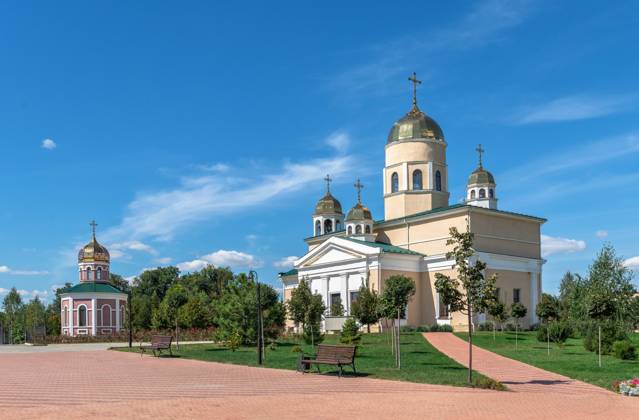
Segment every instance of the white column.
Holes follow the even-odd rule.
[[[116,314],[116,332],[119,332],[120,330],[120,300],[118,299],[115,300]]]
[[[350,303],[351,305],[350,298],[349,279],[350,274],[349,276],[348,272],[345,276],[345,281],[346,297],[345,302],[346,300],[346,315],[350,315]]]
[[[406,162],[402,163],[402,170],[404,174],[404,181],[401,190],[409,190],[409,177],[408,164],[409,163]]]
[[[92,335],[95,336],[97,331],[97,321],[96,302],[96,298],[92,298],[91,302],[92,304]],[[104,324],[104,319],[103,322]]]
[[[386,168],[383,168],[382,170],[383,188],[383,195],[386,195],[387,193],[387,187],[386,172]]]
[[[531,324],[537,323],[538,319],[536,313],[536,307],[538,303],[539,292],[538,283],[539,277],[539,273],[531,273],[530,278],[531,283],[530,286],[530,300],[531,308],[528,308],[530,315],[531,313],[530,320]]]
[[[432,162],[428,162],[428,188],[429,190],[433,190],[434,188],[434,175],[433,166]]]
[[[69,335],[74,336],[75,336],[74,331],[74,302],[72,297],[70,298],[69,299],[69,321],[68,325],[69,329]]]
[[[324,278],[325,296],[325,303],[326,307],[330,310],[330,304],[329,285],[330,278],[326,277]]]

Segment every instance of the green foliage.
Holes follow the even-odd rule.
[[[13,286],[3,300],[4,318],[5,327],[8,331],[9,343],[21,343],[24,339],[24,319],[23,315],[24,305],[21,297],[16,288]]]
[[[380,301],[379,296],[376,291],[372,290],[371,291],[367,285],[362,285],[359,290],[358,296],[357,300],[351,303],[351,314],[362,324],[367,326],[368,333],[370,331],[370,325],[378,322],[380,318]]]
[[[293,347],[292,345],[291,352],[295,353],[299,353],[302,352],[302,348],[298,345],[294,345]]]
[[[228,335],[228,337],[226,341],[226,346],[233,351],[235,351],[240,348],[240,347],[242,343],[242,335],[239,331],[234,331]]]
[[[573,330],[567,321],[552,321],[547,324],[541,324],[537,330],[537,340],[541,342],[546,342],[548,339],[552,342],[562,345],[572,336]]]
[[[331,304],[330,308],[330,312],[331,316],[336,317],[340,317],[344,315],[344,308],[341,302],[342,301],[336,301]]]
[[[483,389],[488,389],[500,391],[505,391],[508,389],[502,383],[496,380],[489,378],[483,377],[485,378],[479,378],[475,379],[473,383],[473,387]]]
[[[344,344],[355,345],[359,344],[361,340],[361,335],[359,331],[359,327],[356,321],[352,318],[348,318],[344,323],[342,329],[340,337],[340,342]]]
[[[406,314],[406,309],[409,301],[415,293],[415,284],[413,280],[403,275],[395,275],[389,277],[384,283],[383,291],[380,300],[381,313],[385,318],[394,319],[398,317],[405,318]]]
[[[520,319],[526,316],[527,312],[527,308],[521,303],[520,302],[516,302],[511,305],[510,311],[511,317],[515,319],[517,324],[518,324]]]
[[[319,321],[313,321],[309,322],[307,321],[304,325],[302,336],[303,339],[306,344],[311,344],[315,345],[322,342],[324,339],[324,334],[321,333],[321,325]]]
[[[636,347],[631,341],[627,340],[622,340],[613,342],[612,351],[613,355],[617,358],[623,360],[633,360],[637,359]]]
[[[121,276],[117,274],[111,273],[109,273],[109,282],[114,286],[123,292],[127,293],[129,292],[131,288],[129,282],[126,280]]]
[[[536,308],[536,313],[537,317],[547,323],[552,320],[556,320],[559,319],[560,309],[560,303],[559,299],[551,295],[546,293],[542,293],[541,298]]]
[[[189,295],[186,303],[180,307],[178,315],[181,326],[187,328],[205,328],[212,324],[212,317],[213,308],[211,302],[211,300],[203,290]]]
[[[318,343],[322,341],[323,337],[320,330],[320,325],[322,316],[327,309],[320,294],[312,294],[309,286],[305,279],[301,279],[297,288],[292,291],[291,297],[288,302],[288,311],[290,318],[295,322],[302,325],[302,336],[305,342],[309,343]]]
[[[594,352],[598,352],[599,338],[599,334],[598,327],[601,326],[601,350],[602,354],[610,354],[612,351],[612,346],[615,341],[622,341],[628,338],[626,331],[623,325],[618,323],[613,320],[606,320],[599,322],[591,322],[586,325],[585,332],[583,339],[584,348],[589,351]]]

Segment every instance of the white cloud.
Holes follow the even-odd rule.
[[[586,242],[582,240],[569,239],[560,237],[554,237],[546,235],[541,235],[541,248],[543,257],[547,257],[554,254],[569,253],[585,250],[586,246]]]
[[[15,270],[5,265],[1,265],[3,266],[0,266],[0,273],[5,273],[20,276],[34,276],[45,275],[49,274],[48,271],[42,270]]]
[[[639,270],[639,256],[634,256],[636,257],[632,257],[625,260],[623,264],[627,267],[632,269],[636,269]]]
[[[180,263],[176,266],[183,272],[190,272],[200,270],[208,265],[212,265],[220,267],[228,266],[232,268],[255,268],[261,266],[261,262],[254,257],[253,255],[233,250],[219,250],[217,251],[200,257],[200,258],[190,261]]]
[[[48,150],[52,150],[56,148],[57,146],[57,145],[52,139],[46,138],[48,139],[44,139],[41,144],[41,147]]]
[[[326,140],[326,144],[327,144],[333,148],[338,152],[345,152],[348,148],[350,144],[350,138],[347,132],[341,131],[336,131],[329,136]]]
[[[271,201],[275,198],[301,189],[312,183],[317,183],[325,173],[336,176],[345,173],[352,168],[352,157],[341,155],[333,158],[317,159],[301,163],[287,163],[276,173],[267,174],[251,171],[252,179],[228,177],[217,174],[184,179],[179,187],[168,190],[141,194],[128,205],[127,214],[119,226],[108,230],[104,233],[103,238],[125,238],[131,240],[149,237],[159,240],[170,240],[177,231],[200,221],[206,220],[216,215],[234,212],[262,205]]]
[[[558,98],[545,103],[525,107],[516,114],[515,118],[515,123],[520,124],[582,120],[600,117],[626,111],[637,101],[635,95],[614,95],[600,96],[583,94]]]
[[[595,233],[595,235],[599,238],[603,238],[601,239],[608,237],[608,233],[609,234],[607,230],[597,230]]]
[[[34,298],[37,296],[42,299],[46,299],[49,295],[49,291],[45,290],[36,290],[38,289],[30,290],[21,289],[17,291],[22,297],[29,298]]]
[[[156,261],[161,264],[167,264],[171,262],[172,260],[172,258],[170,257],[160,257],[162,258],[157,258]]]
[[[204,165],[196,165],[197,168],[204,171],[213,172],[226,172],[230,170],[231,166],[227,164],[223,163],[214,163],[216,164]]]
[[[112,259],[116,260],[125,258],[129,257],[126,251],[134,251],[143,252],[147,253],[151,255],[157,255],[157,251],[151,246],[140,241],[136,240],[131,240],[107,245],[110,254]]]
[[[273,263],[276,268],[281,268],[281,269],[294,267],[293,266],[293,262],[300,258],[296,256],[287,256]]]

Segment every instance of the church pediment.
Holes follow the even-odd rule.
[[[333,264],[365,258],[369,255],[374,255],[379,253],[378,249],[360,244],[358,244],[338,238],[332,238],[314,249],[298,260],[295,265],[298,268]]]

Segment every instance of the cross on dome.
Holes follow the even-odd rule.
[[[354,186],[357,190],[358,196],[358,203],[361,204],[361,191],[364,187],[363,183],[362,185],[361,183],[359,178],[358,177],[356,184],[355,182]]]
[[[98,224],[94,221],[96,220],[92,220],[90,224],[89,225],[91,226],[92,230],[93,237],[95,238],[96,234],[96,228]]]
[[[327,189],[327,193],[330,193],[330,184],[333,180],[328,173],[325,178],[323,178],[326,183]]]
[[[412,82],[413,86],[413,108],[417,110],[417,95],[416,97],[417,89],[417,85],[422,83],[423,82],[419,80],[416,78],[416,74],[417,73],[413,72],[412,76],[407,79]]]
[[[481,144],[479,144],[477,148],[475,150],[477,151],[479,159],[479,167],[481,168],[483,167],[482,160],[482,156],[485,151],[485,149],[483,149]]]

